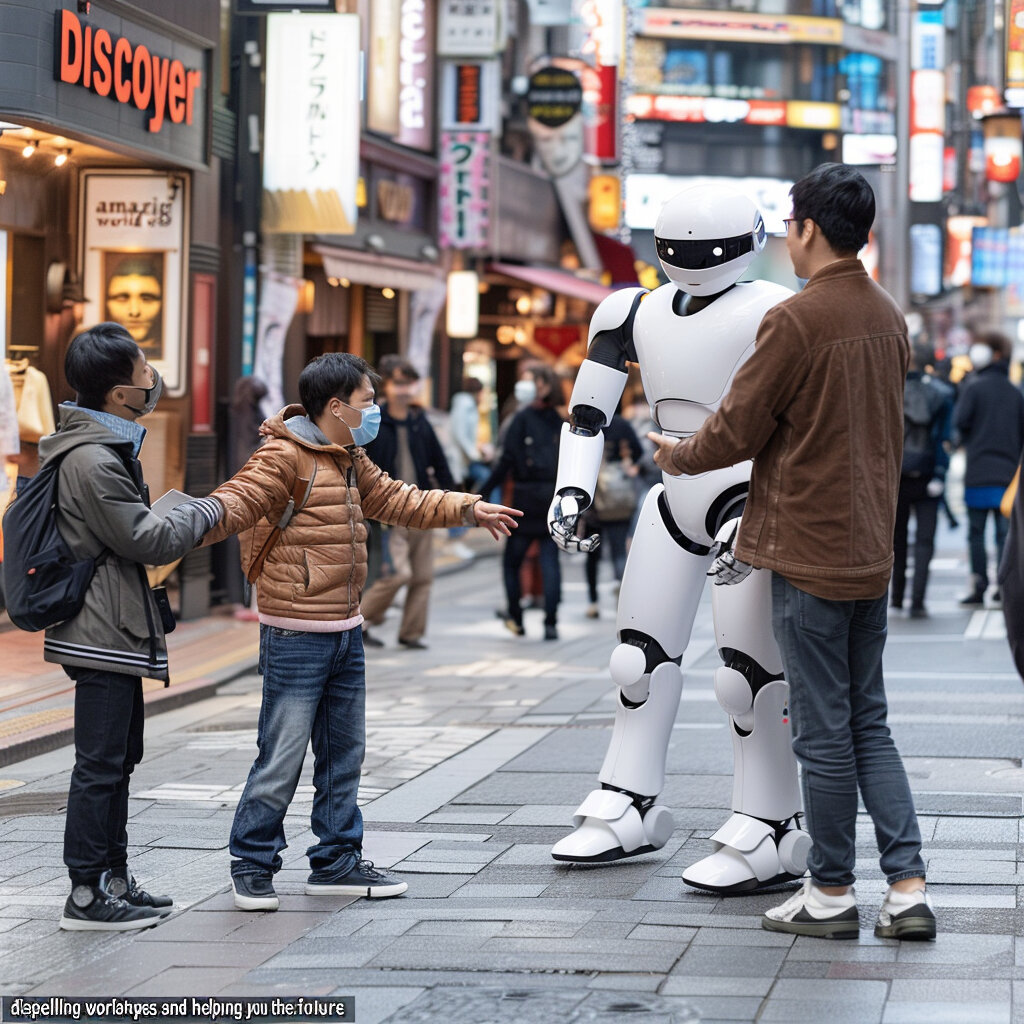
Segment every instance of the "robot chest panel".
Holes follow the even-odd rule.
[[[742,286],[734,289],[698,313],[682,316],[672,310],[675,286],[666,285],[653,292],[640,306],[634,326],[635,346],[648,399],[652,403],[672,398],[713,408],[719,402],[737,368],[752,350],[757,328],[765,309],[762,304],[751,303]]]

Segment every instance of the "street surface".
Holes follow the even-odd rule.
[[[379,901],[304,897],[311,763],[288,816],[286,866],[277,880],[282,910],[272,914],[236,912],[228,888],[227,832],[253,756],[261,683],[251,674],[222,685],[214,697],[148,719],[146,757],[134,774],[129,831],[134,872],[146,887],[175,896],[176,914],[158,929],[126,934],[61,933],[56,926],[69,887],[61,859],[64,803],[73,756],[70,746],[0,768],[0,991],[8,995],[356,995],[357,1024],[576,1022],[805,1021],[838,1024],[1024,1024],[1024,917],[1018,908],[1024,693],[1006,648],[1000,611],[961,611],[955,601],[966,585],[965,526],[955,533],[941,528],[926,621],[891,615],[886,662],[893,732],[907,764],[924,832],[929,881],[941,933],[934,945],[875,940],[871,930],[883,892],[870,823],[860,817],[858,866],[862,932],[859,944],[763,932],[759,914],[781,900],[779,893],[727,900],[687,889],[679,879],[683,867],[708,852],[707,836],[727,817],[731,786],[730,738],[712,689],[716,655],[707,593],[684,662],[686,682],[670,750],[665,802],[676,810],[676,832],[665,850],[593,869],[558,865],[547,851],[566,831],[577,803],[592,787],[610,735],[614,704],[606,662],[614,642],[614,594],[605,563],[600,620],[584,618],[583,559],[563,557],[564,595],[558,642],[543,642],[541,612],[526,612],[526,638],[510,636],[493,614],[501,604],[499,559],[488,557],[437,581],[426,653],[395,648],[396,612],[379,632],[389,647],[368,652],[368,751],[361,788],[368,858],[401,874],[411,885],[405,897]]]

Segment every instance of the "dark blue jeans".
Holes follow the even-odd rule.
[[[128,840],[127,831],[129,784],[132,771],[143,755],[144,705],[141,678],[120,673],[65,666],[65,673],[75,681],[74,731],[75,757],[67,804],[64,843],[64,859],[73,885],[86,884],[95,885],[104,870],[124,867],[127,863]]]
[[[875,828],[881,867],[889,883],[925,875],[918,824],[906,772],[888,729],[882,660],[887,631],[886,596],[871,600],[829,601],[812,596],[774,572],[772,576],[773,627],[789,685],[794,751],[800,764],[805,812],[813,845],[807,862],[813,882],[820,886],[846,886],[854,883],[855,831],[859,790]]]
[[[360,858],[364,824],[356,800],[365,746],[365,668],[362,633],[360,628],[331,633],[297,632],[261,625],[260,667],[263,674],[263,695],[258,724],[258,753],[236,811],[230,838],[233,875],[279,870],[282,865],[281,852],[286,846],[283,820],[298,783],[308,743],[312,740],[314,759],[314,796],[310,827],[320,840],[306,851],[313,870],[334,866],[343,871]]]
[[[543,583],[545,616],[545,626],[557,625],[557,616],[561,595],[561,578],[558,548],[550,536],[522,535],[517,531],[513,531],[506,541],[503,557],[503,568],[509,616],[517,623],[522,624],[520,571],[526,556],[527,550],[535,539],[539,542],[539,559]]]
[[[1009,520],[1003,516],[998,508],[987,509],[983,508],[967,508],[969,525],[968,539],[971,571],[972,575],[979,577],[981,590],[987,588],[989,578],[985,536],[987,519],[991,514],[994,524],[996,547],[996,565],[1001,561],[1009,524]]]

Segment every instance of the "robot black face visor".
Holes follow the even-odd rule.
[[[763,242],[765,233],[763,222],[759,221],[754,231],[725,239],[680,240],[657,237],[655,241],[658,255],[662,262],[686,270],[704,270],[730,262],[754,250],[755,235],[759,242]]]

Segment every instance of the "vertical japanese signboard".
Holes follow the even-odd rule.
[[[272,14],[268,16],[263,196],[263,230],[268,232],[344,234],[354,233],[357,215],[355,186],[358,179],[360,31],[358,16],[345,14]]]
[[[444,247],[458,249],[482,248],[486,245],[489,219],[489,164],[490,134],[485,132],[443,132],[441,138],[440,175],[440,222],[439,226],[440,244]]]

